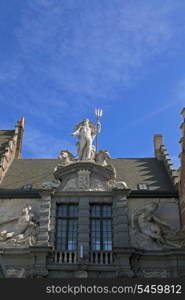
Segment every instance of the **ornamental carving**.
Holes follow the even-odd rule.
[[[81,170],[79,171],[78,172],[78,188],[81,190],[89,190],[90,188],[90,173],[92,173],[88,170]]]
[[[60,181],[54,180],[52,181],[47,181],[42,183],[42,188],[45,190],[49,190],[59,187],[60,183]]]
[[[75,161],[75,159],[72,153],[67,150],[62,150],[60,153],[59,157],[58,158],[60,161],[59,165],[63,165],[64,166],[69,164]]]
[[[0,232],[0,244],[3,243],[9,244],[17,246],[25,245],[28,246],[32,246],[36,245],[36,240],[38,229],[38,224],[35,218],[34,214],[32,214],[32,210],[31,206],[27,206],[22,209],[22,210],[19,216],[6,220],[0,224],[0,229],[1,227],[5,228]],[[6,227],[10,227],[10,225],[12,229],[11,231],[7,229],[6,228]]]
[[[103,166],[107,166],[109,162],[110,158],[110,155],[108,151],[106,150],[103,150],[99,151],[96,155],[96,163],[97,163]]]
[[[135,247],[148,250],[158,250],[168,248],[181,248],[183,245],[184,238],[182,233],[174,230],[172,226],[157,216],[156,212],[160,204],[153,202],[137,210],[132,214],[131,219],[131,231],[130,229],[131,235],[132,243]]]

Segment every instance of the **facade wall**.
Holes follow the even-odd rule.
[[[155,211],[155,215],[179,230],[179,216],[178,199],[174,198],[129,198],[122,192],[98,192],[64,193],[60,191],[53,194],[51,191],[43,191],[41,199],[0,199],[1,215],[0,223],[6,219],[16,215],[27,205],[32,206],[32,212],[40,221],[37,244],[33,246],[17,247],[7,244],[6,246],[1,244],[0,250],[3,252],[3,259],[6,270],[6,276],[19,278],[32,277],[47,277],[52,278],[57,277],[64,278],[68,277],[72,278],[77,277],[105,278],[126,277],[179,277],[185,277],[185,253],[183,249],[179,248],[154,250],[148,249],[139,249],[132,244],[131,225],[132,216],[136,210],[145,207],[150,203],[155,202],[159,202],[159,208]],[[112,204],[113,212],[113,249],[112,254],[113,259],[111,263],[100,262],[92,263],[89,260],[90,246],[90,223],[89,225],[90,204],[94,203]],[[77,262],[62,263],[55,258],[56,203],[78,203],[79,207],[78,226],[78,245]],[[84,247],[84,257],[79,259],[79,250],[82,243]],[[12,225],[8,228],[13,229]],[[3,226],[4,229],[9,227]]]

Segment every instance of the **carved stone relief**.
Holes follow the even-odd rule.
[[[42,183],[42,187],[44,190],[48,190],[53,189],[59,187],[60,183],[60,181],[54,180],[52,181],[47,181]]]
[[[110,155],[108,151],[106,150],[103,150],[99,151],[96,155],[96,163],[97,163],[103,166],[107,166],[109,162],[110,158]]]
[[[24,268],[8,268],[6,271],[6,277],[9,278],[25,278],[26,276],[26,272]]]
[[[81,190],[89,190],[90,188],[90,171],[88,170],[82,170],[78,171],[78,188]]]
[[[128,189],[128,187],[126,183],[127,182],[121,181],[113,181],[113,182],[109,184],[110,189],[117,190],[123,190]]]
[[[132,214],[131,219],[131,226],[130,230],[132,245],[135,247],[148,250],[159,250],[167,248],[167,249],[172,248],[181,248],[183,245],[183,233],[175,231],[175,229],[169,224],[157,217],[156,212],[160,204],[153,202],[139,209],[138,209]]]
[[[128,187],[126,183],[124,182],[115,182],[117,181],[111,182],[107,182],[98,178],[92,177],[90,176],[90,172],[87,170],[80,170],[75,177],[68,180],[62,190],[67,191],[81,191],[79,190],[86,191],[102,191],[121,190],[128,190]]]
[[[38,229],[38,224],[36,220],[34,215],[32,214],[32,210],[31,206],[27,206],[22,209],[22,210],[19,216],[4,221],[4,222],[0,223],[0,228],[4,229],[0,231],[0,245],[4,246],[4,244],[7,245],[21,246],[33,246],[36,244],[36,240]],[[11,227],[12,231],[7,229]]]
[[[108,190],[108,185],[100,180],[101,179],[94,179],[93,181],[92,179],[91,187],[91,191],[103,191]]]
[[[67,165],[75,161],[75,159],[72,153],[67,150],[62,150],[60,153],[59,157],[58,157],[60,160],[60,164],[58,165]]]
[[[77,179],[78,178],[71,178],[73,179],[69,179],[63,188],[63,191],[73,191],[78,190]]]
[[[46,189],[57,188],[58,186],[60,190],[67,191],[101,191],[124,190],[129,189],[126,183],[122,181],[117,182],[115,179],[115,169],[110,165],[106,165],[105,160],[102,159],[102,165],[95,162],[76,162],[69,165],[63,166],[57,166],[54,171],[54,175],[57,180],[56,181],[48,182],[43,183],[43,188]],[[102,151],[101,156],[103,155],[105,151]]]
[[[77,172],[77,174],[74,174],[74,177],[69,179],[66,183],[64,187],[63,186],[63,191],[103,191],[107,190],[107,185],[102,180],[91,177],[91,172],[88,170],[86,170],[82,169]]]
[[[101,150],[97,153],[96,154],[96,149],[94,145],[92,145],[90,149],[89,159],[81,159],[84,160],[88,160],[94,162],[103,166],[107,166],[110,165],[109,161],[111,157],[110,156],[109,152],[106,150]],[[69,165],[69,164],[78,162],[80,160],[75,160],[75,158],[73,154],[67,150],[62,150],[59,155],[58,158],[60,161],[58,165],[59,166],[64,166]],[[77,141],[77,145],[79,144]]]

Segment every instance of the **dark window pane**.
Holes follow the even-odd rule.
[[[57,216],[62,217],[68,216],[67,215],[67,205],[59,205],[57,211]]]
[[[76,250],[77,248],[77,233],[78,221],[76,218],[78,215],[78,206],[73,204],[68,205],[62,204],[57,206],[57,210],[56,231],[56,245],[57,249],[64,251],[65,250]]]
[[[92,205],[91,208],[91,217],[100,217],[100,206],[98,205]]]
[[[91,205],[91,249],[94,250],[98,251],[102,250],[107,251],[111,251],[112,249],[112,209],[111,205]]]
[[[92,250],[96,251],[100,251],[101,249],[100,245],[100,241],[93,241],[92,246]]]
[[[104,243],[103,248],[103,250],[108,251],[112,251],[112,242],[110,243]]]
[[[112,215],[112,209],[110,205],[106,205],[102,207],[103,215],[103,217],[111,217]]]
[[[70,205],[69,208],[69,216],[72,217],[77,217],[77,213],[78,213],[77,209],[77,205]]]

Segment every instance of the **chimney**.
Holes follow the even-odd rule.
[[[181,214],[181,218],[182,228],[184,232],[185,230],[185,108],[183,108],[181,112],[181,114],[183,117],[183,121],[180,127],[181,131],[182,129],[181,138],[179,142],[181,145],[181,152],[179,156],[180,160],[180,174],[179,187],[180,205]]]
[[[20,158],[22,153],[22,142],[24,130],[24,117],[20,117],[22,118],[17,122],[15,133],[16,131],[17,137],[17,141],[15,153],[15,158]]]
[[[155,134],[154,137],[154,149],[155,157],[159,160],[161,160],[162,159],[161,154],[161,147],[163,144],[163,136],[160,134]]]

